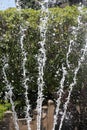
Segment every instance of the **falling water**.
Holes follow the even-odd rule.
[[[77,31],[81,28],[82,23],[81,20],[81,16],[78,16],[77,20],[78,22],[78,26],[76,27],[73,26],[71,29],[72,29],[72,35],[74,36],[74,40],[71,39],[70,42],[67,54],[66,55],[66,63],[68,68],[70,69],[69,58],[69,56],[72,50],[72,45],[74,45],[76,40],[77,40],[77,33],[78,35]],[[82,8],[80,7],[78,7],[78,9],[81,13]]]
[[[86,43],[84,48],[82,49],[83,53],[81,57],[78,62],[78,66],[76,68],[74,72],[73,82],[70,84],[69,89],[69,93],[67,99],[67,100],[64,105],[64,112],[61,119],[59,127],[59,130],[61,130],[63,123],[63,121],[65,117],[68,105],[70,101],[71,94],[73,90],[73,88],[76,84],[77,82],[76,81],[78,72],[82,64],[82,63],[84,60],[87,49],[87,33],[86,33],[85,37],[85,41]],[[78,18],[78,24],[79,26],[83,24],[80,22],[81,18],[81,17],[80,15]],[[81,12],[82,8],[78,8],[81,13],[82,11]],[[85,31],[87,32],[87,30]],[[86,26],[86,28],[87,28],[87,27]]]
[[[84,60],[87,49],[87,35],[86,38],[86,44],[84,49],[83,54],[78,62],[78,66],[75,70],[73,80],[74,81],[70,84],[69,89],[69,93],[67,99],[67,100],[64,105],[64,112],[62,117],[61,120],[59,128],[59,130],[61,130],[64,118],[66,114],[68,103],[69,105],[70,98],[73,88],[76,84],[77,82],[76,81],[77,75],[82,63]],[[83,49],[82,48],[82,50],[83,50]]]
[[[70,45],[69,43],[68,51],[66,55],[66,64],[69,69],[70,69],[69,56],[72,50],[72,47],[75,43],[76,38],[77,40],[77,35],[76,31],[73,31],[72,35],[73,34],[74,34],[75,40],[70,40]],[[75,28],[74,28],[75,30],[77,29]]]
[[[13,113],[13,117],[15,128],[17,130],[19,130],[19,126],[17,120],[18,122],[18,118],[16,113],[15,108],[14,102],[12,98],[13,94],[12,90],[13,88],[11,84],[11,82],[10,84],[7,78],[6,71],[6,70],[8,67],[8,62],[6,62],[6,57],[4,57],[3,61],[4,65],[2,71],[3,69],[4,82],[5,80],[6,88],[7,92],[8,91],[6,95],[6,99],[7,97],[10,101],[12,108]]]
[[[70,42],[67,55],[66,56],[66,63],[68,68],[70,68],[69,59],[69,54],[71,53],[73,41],[74,40],[70,40]]]
[[[69,90],[69,94],[67,100],[64,105],[64,111],[60,122],[59,129],[60,130],[61,130],[63,124],[64,116],[65,118],[67,108],[70,98],[73,88],[73,86],[77,85],[76,84],[76,80],[77,74],[80,68],[81,64],[81,63],[84,59],[85,54],[87,49],[87,39],[86,42],[85,48],[83,54],[81,58],[78,62],[78,66],[75,70],[74,74],[73,83],[70,84]],[[57,117],[59,113],[60,108],[59,110],[59,108],[61,103],[61,100],[63,92],[65,78],[68,73],[67,72],[66,68],[63,66],[62,65],[63,74],[62,78],[60,82],[60,88],[57,93],[59,96],[59,97],[56,101],[57,105],[56,108],[54,118],[53,130],[55,130],[55,127],[57,123]],[[70,42],[67,54],[66,55],[66,63],[68,68],[70,69],[69,56],[72,50],[72,45],[76,44],[75,43],[76,38],[77,40],[77,32],[80,28],[82,24],[81,20],[81,16],[78,16],[78,20],[77,18],[78,23],[78,27],[72,27],[73,32],[72,33],[74,36],[74,40],[71,39]],[[81,13],[82,8],[80,7],[78,9]]]
[[[23,58],[22,64],[23,76],[23,80],[22,84],[23,82],[23,86],[25,89],[25,94],[24,92],[25,96],[26,110],[25,111],[26,115],[26,119],[28,128],[28,130],[31,130],[30,125],[31,120],[30,113],[29,112],[31,107],[30,106],[30,102],[28,98],[28,87],[30,86],[27,85],[27,81],[29,81],[29,79],[26,74],[27,72],[27,70],[25,66],[26,64],[27,58],[27,54],[24,48],[24,44],[23,43],[25,36],[25,32],[27,29],[22,27],[22,25],[20,25],[20,35],[21,33],[20,41],[21,51]],[[16,5],[17,9],[18,7],[19,14],[22,20],[21,14],[21,11],[20,2],[21,1],[17,0]]]
[[[23,75],[23,85],[25,89],[25,94],[24,92],[25,96],[26,108],[26,112],[25,110],[26,114],[26,118],[28,127],[28,130],[31,130],[30,125],[31,118],[29,112],[31,107],[30,106],[29,100],[28,97],[28,88],[27,81],[29,81],[29,79],[26,75],[27,71],[26,67],[25,67],[27,59],[27,53],[25,51],[24,47],[23,42],[25,35],[25,33],[24,33],[26,29],[24,29],[21,27],[20,26],[21,31],[21,35],[20,42],[22,53],[23,59],[22,63]]]
[[[62,67],[63,74],[62,78],[60,82],[60,88],[58,92],[56,93],[60,96],[59,97],[56,101],[57,106],[56,107],[54,118],[53,130],[55,130],[55,127],[57,123],[57,117],[59,112],[59,108],[61,103],[62,93],[63,95],[64,84],[65,78],[67,74],[66,67],[65,68],[63,64]]]
[[[56,107],[54,118],[53,130],[55,130],[55,127],[57,123],[57,119],[59,112],[60,108],[59,110],[60,107],[62,95],[63,94],[64,84],[66,76],[68,73],[66,69],[66,66],[65,68],[63,64],[62,66],[62,74],[63,72],[62,78],[60,82],[60,88],[57,93],[59,97],[56,101],[57,106]],[[67,54],[66,55],[66,63],[68,68],[70,68],[69,57],[70,54],[72,50],[72,45],[76,44],[75,43],[75,41],[74,40],[70,40],[70,42]],[[77,35],[77,31],[76,33],[77,29],[76,27],[72,27],[73,31],[72,33],[74,36],[76,41]]]
[[[40,26],[39,25],[41,41],[39,42],[40,46],[39,53],[37,58],[38,62],[38,73],[39,71],[38,78],[38,82],[37,80],[38,87],[38,91],[37,108],[37,130],[41,130],[41,119],[42,109],[43,97],[44,77],[43,79],[44,74],[44,70],[46,59],[46,51],[45,49],[46,39],[47,25],[49,12],[48,9],[48,1],[50,0],[45,0],[42,2],[40,2],[41,7],[41,11]],[[22,23],[20,26],[20,35],[21,33],[20,42],[21,50],[23,58],[22,64],[23,76],[23,85],[25,89],[25,93],[26,111],[26,117],[28,128],[28,130],[31,130],[30,125],[31,120],[29,112],[30,110],[30,105],[28,97],[28,88],[27,81],[29,81],[29,79],[26,74],[27,72],[27,70],[25,66],[27,61],[27,54],[24,48],[24,44],[23,43],[25,36],[25,32],[27,29],[22,27]],[[69,89],[69,93],[67,99],[67,100],[64,105],[64,111],[60,122],[59,129],[60,130],[61,130],[63,123],[63,121],[65,117],[68,105],[70,101],[70,97],[73,90],[73,88],[76,84],[76,80],[78,72],[81,66],[83,61],[84,61],[86,50],[87,52],[87,38],[85,40],[86,44],[83,50],[83,53],[81,57],[78,62],[78,66],[75,69],[74,73],[73,82],[70,84]],[[12,106],[13,115],[14,119],[14,122],[16,130],[19,130],[19,128],[17,120],[18,120],[17,115],[15,110],[15,106],[13,101],[12,98],[13,94],[12,90],[13,88],[11,84],[11,82],[10,84],[7,78],[6,71],[7,67],[8,69],[8,64],[4,57],[4,63],[3,70],[4,80],[6,84],[6,88],[8,91],[7,95],[8,95],[10,102]],[[57,105],[56,108],[56,112],[54,116],[54,119],[53,130],[55,130],[55,126],[57,123],[57,117],[59,112],[61,101],[62,96],[64,87],[64,84],[67,73],[66,67],[62,63],[62,77],[60,81],[60,88],[58,92],[56,93],[60,96],[59,97],[56,101]],[[66,55],[66,63],[68,68],[70,68],[69,60],[69,56],[72,50],[72,45],[74,44],[74,40],[70,40],[70,43],[68,51]],[[75,32],[73,32],[73,34],[75,33],[75,39],[76,37],[76,30],[79,30],[80,25],[82,25],[81,20],[80,22],[81,17],[79,15],[78,20],[78,26],[79,27],[75,28]],[[21,18],[21,12],[20,14],[21,8],[19,2],[21,1],[17,0],[16,5],[19,12]],[[43,17],[43,14],[45,14],[45,17]],[[46,8],[45,6],[46,3]],[[87,33],[86,36],[87,37]]]
[[[38,92],[37,107],[37,130],[40,130],[41,128],[41,118],[42,108],[43,96],[43,92],[44,82],[43,78],[44,74],[44,70],[46,59],[46,52],[45,48],[46,38],[47,27],[48,17],[49,12],[48,9],[48,0],[44,0],[43,2],[40,2],[41,8],[41,12],[40,23],[39,30],[40,28],[40,33],[41,41],[39,42],[40,46],[38,57],[37,56],[38,62],[38,71],[39,73],[38,80],[37,84],[38,82]],[[42,16],[45,14],[45,17]],[[45,5],[46,3],[46,7]]]

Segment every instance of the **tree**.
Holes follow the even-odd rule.
[[[81,0],[68,0],[70,5],[77,4],[78,4],[83,1]]]
[[[40,6],[38,0],[20,0],[20,2],[19,2],[21,7],[23,8],[27,8],[38,9]],[[16,2],[17,0],[14,1]]]
[[[35,106],[35,100],[37,100],[37,93],[38,85],[37,87],[38,72],[37,55],[40,47],[38,43],[41,41],[40,36],[39,26],[40,18],[40,11],[38,11],[31,9],[26,9],[21,11],[22,19],[21,21],[21,18],[17,10],[15,9],[9,9],[3,12],[0,12],[0,35],[3,37],[0,37],[0,90],[0,95],[1,101],[3,98],[6,90],[2,72],[3,64],[2,59],[4,55],[9,57],[8,58],[8,63],[9,65],[6,71],[7,76],[10,83],[12,84],[13,88],[13,94],[14,92],[13,100],[16,101],[16,108],[20,108],[25,106],[25,102],[23,102],[25,89],[22,85],[23,77],[23,71],[21,65],[23,58],[22,53],[21,55],[20,38],[20,25],[22,25],[28,29],[25,31],[24,46],[25,50],[27,53],[27,61],[26,63],[27,75],[30,79],[27,83],[29,87],[28,90],[28,96],[31,102],[32,106]],[[60,81],[63,75],[62,66],[63,64],[67,69],[66,60],[66,54],[70,43],[70,39],[74,40],[74,36],[72,33],[71,27],[73,26],[77,27],[78,25],[77,23],[78,11],[76,7],[67,7],[62,9],[60,8],[54,8],[50,9],[50,13],[48,22],[47,26],[46,47],[46,53],[47,59],[46,64],[44,70],[44,79],[45,83],[44,90],[44,98],[47,99],[51,98],[51,96],[54,92],[58,90],[60,85]],[[68,89],[69,83],[71,83],[73,79],[73,73],[75,69],[76,66],[77,68],[77,62],[79,58],[80,51],[85,41],[84,39],[85,27],[78,30],[77,31],[78,37],[77,35],[76,45],[73,45],[72,50],[69,56],[70,66],[71,64],[71,68],[72,69],[68,70],[68,75],[64,84],[65,88],[63,89]],[[84,23],[87,21],[87,14],[86,16],[84,12],[84,16],[82,19]],[[82,75],[82,76],[87,73],[86,68],[83,73],[83,71],[79,72],[79,75]],[[82,80],[82,78],[78,75],[78,85]],[[76,89],[78,90],[79,85]],[[87,79],[87,76],[84,77]],[[80,77],[81,80],[79,80]]]
[[[19,3],[22,8],[29,8],[36,9],[40,9],[41,5],[40,6],[40,1],[43,1],[41,0],[25,0],[27,1],[23,0],[19,0],[21,1]],[[48,2],[48,6],[49,8],[54,7],[60,6],[63,2],[62,2],[58,0],[54,1],[50,0]],[[46,7],[47,2],[45,1],[44,3]],[[17,0],[14,1],[16,2]]]

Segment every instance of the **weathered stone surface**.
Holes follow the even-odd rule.
[[[87,130],[87,125],[85,125],[85,124],[87,124],[87,107],[86,104],[83,103],[82,107],[78,105],[76,106],[76,108],[73,107],[73,104],[69,104],[71,107],[70,107],[70,112],[68,112],[66,113],[66,117],[68,115],[68,113],[71,113],[71,116],[70,117],[73,117],[72,119],[71,118],[69,118],[69,120],[67,120],[65,119],[63,124],[63,126],[61,130]],[[48,101],[48,105],[47,106],[44,106],[42,107],[42,120],[41,120],[41,130],[52,130],[53,127],[53,121],[54,121],[54,112],[55,112],[55,105],[54,105],[54,102],[50,100]],[[13,122],[13,116],[12,116],[12,112],[11,111],[8,111],[6,112],[2,121],[0,121],[0,130],[17,130],[15,129],[14,122]],[[30,123],[31,130],[36,130],[37,129],[37,111],[35,109],[33,113],[33,117],[31,123]],[[19,128],[20,128],[20,130],[29,130],[27,129],[27,123],[25,118],[22,118],[22,119],[18,119]],[[55,130],[58,130],[59,125],[58,124],[59,124],[59,122],[57,123],[56,128]],[[77,119],[79,114],[79,120]],[[73,114],[74,114],[74,117],[73,117]],[[72,129],[71,129],[71,126],[72,126]],[[82,93],[83,93],[83,90]],[[84,95],[85,96],[86,94]],[[75,123],[76,120],[76,123]],[[61,110],[61,111],[63,111]],[[84,121],[82,122],[82,121]],[[77,123],[77,122],[79,122]],[[84,124],[83,123],[84,122]],[[85,107],[84,106],[85,106]],[[84,126],[83,126],[84,125]]]

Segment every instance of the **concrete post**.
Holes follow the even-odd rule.
[[[8,124],[8,130],[15,130],[15,128],[13,120],[13,116],[11,111],[6,111],[4,114],[4,119],[2,120]]]
[[[47,120],[48,108],[47,106],[43,106],[42,109],[42,115],[41,126],[41,130],[48,130],[47,127]]]
[[[36,108],[33,112],[33,118],[31,122],[31,130],[37,130],[37,113]]]
[[[54,118],[54,108],[55,110],[54,106],[54,102],[51,100],[49,100],[48,103],[48,117],[47,121],[48,123],[47,130],[52,130],[53,126]]]

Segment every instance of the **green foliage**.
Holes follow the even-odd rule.
[[[20,0],[20,6],[23,8],[27,8],[38,9],[39,7],[39,5],[38,0],[25,0],[27,1],[24,0]],[[16,1],[17,0],[15,0],[15,1]]]
[[[10,103],[4,103],[4,104],[0,104],[0,121],[3,117],[4,115],[4,112],[11,109],[11,107]],[[1,103],[1,100],[0,102]]]
[[[38,43],[39,43],[40,39],[41,41],[39,28],[40,20],[40,10],[37,11],[32,9],[24,9],[20,12],[22,13],[19,12],[15,9],[8,9],[8,10],[0,12],[0,82],[0,96],[1,100],[4,97],[6,89],[5,85],[2,71],[3,65],[3,56],[9,57],[8,58],[8,63],[9,65],[7,70],[6,71],[7,77],[9,82],[12,84],[13,88],[13,100],[19,102],[16,105],[17,110],[22,108],[20,106],[24,107],[25,106],[24,95],[25,90],[22,84],[23,80],[23,75],[22,64],[23,57],[21,53],[20,40],[21,35],[20,30],[20,25],[28,29],[25,31],[24,46],[24,47],[27,53],[27,61],[26,66],[27,72],[26,76],[30,79],[27,83],[29,87],[28,90],[28,94],[31,104],[33,104],[33,108],[35,106],[35,102],[37,99],[37,92],[38,88],[37,84],[38,72],[38,68],[37,57],[38,51],[40,47]],[[81,53],[81,49],[85,43],[84,38],[85,30],[86,32],[85,28],[81,27],[80,30],[77,30],[78,35],[76,41],[72,31],[73,30],[70,30],[72,26],[76,27],[78,26],[77,19],[79,13],[76,7],[68,7],[68,6],[65,8],[55,8],[49,9],[50,13],[49,12],[49,17],[47,26],[46,47],[46,53],[47,59],[46,64],[44,70],[44,79],[45,83],[44,90],[44,97],[49,98],[53,98],[49,96],[58,89],[60,85],[60,81],[62,77],[62,65],[64,65],[68,70],[69,75],[66,77],[67,81],[65,81],[65,88],[67,88],[72,81],[73,79],[73,72],[76,66],[77,66],[77,62],[80,57]],[[75,40],[76,44],[73,48],[71,54],[69,55],[69,59],[71,67],[71,70],[68,69],[66,63],[66,56],[68,48],[70,43],[70,39]],[[82,14],[82,19],[85,23],[87,17]],[[59,74],[56,74],[58,70]]]

